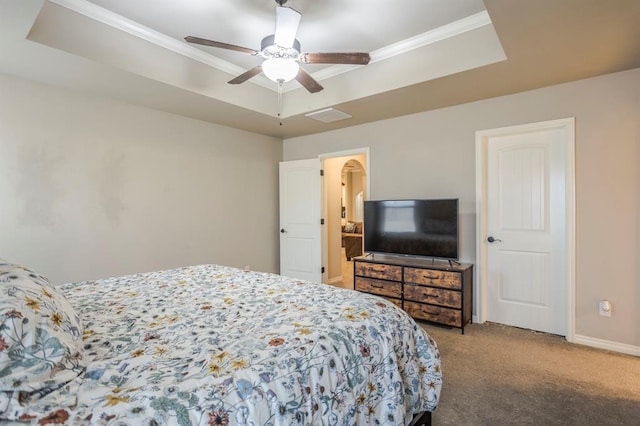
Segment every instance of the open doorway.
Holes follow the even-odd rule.
[[[324,215],[325,219],[324,260],[323,264],[327,266],[325,282],[329,284],[346,288],[353,288],[353,258],[361,255],[363,251],[363,205],[368,196],[367,152],[356,154],[324,158]]]

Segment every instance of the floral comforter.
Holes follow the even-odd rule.
[[[85,370],[65,386],[26,402],[19,418],[41,424],[189,425],[407,425],[415,413],[436,410],[441,387],[441,366],[437,345],[405,312],[382,299],[353,291],[274,275],[212,265],[190,267],[58,286],[75,310],[84,327],[82,363]]]

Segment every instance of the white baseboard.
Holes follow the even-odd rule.
[[[605,340],[581,335],[575,335],[574,343],[598,348],[635,356],[640,356],[640,346],[636,346],[610,341]]]
[[[583,345],[611,351],[640,357],[640,346],[629,345],[627,344],[611,341],[580,335],[575,335],[574,339],[571,343],[579,344]],[[473,314],[472,319],[473,323],[480,323],[477,316]]]

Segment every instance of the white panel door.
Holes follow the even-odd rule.
[[[487,236],[484,242],[487,246],[486,320],[555,334],[566,335],[567,327],[566,213],[565,160],[565,128],[556,128],[499,135],[489,137],[487,156]]]
[[[285,162],[280,162],[280,274],[290,277],[322,282],[321,236],[321,210],[320,206],[321,194],[320,159],[311,159]]]

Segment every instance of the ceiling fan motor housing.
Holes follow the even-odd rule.
[[[274,43],[275,34],[273,34],[263,38],[261,44],[261,54],[265,59],[276,58],[299,60],[301,47],[299,40],[295,39],[291,48],[284,48]]]
[[[370,57],[368,53],[359,52],[333,53],[301,53],[301,44],[295,37],[301,17],[300,12],[288,7],[283,6],[288,0],[275,0],[278,5],[276,9],[276,24],[274,33],[263,38],[260,51],[232,44],[190,36],[185,37],[186,42],[236,51],[253,55],[259,55],[265,59],[262,64],[254,67],[229,81],[228,84],[240,84],[261,73],[271,80],[280,83],[296,79],[309,93],[315,93],[324,89],[310,74],[300,67],[299,62],[307,64],[336,64],[365,65],[369,63]]]

